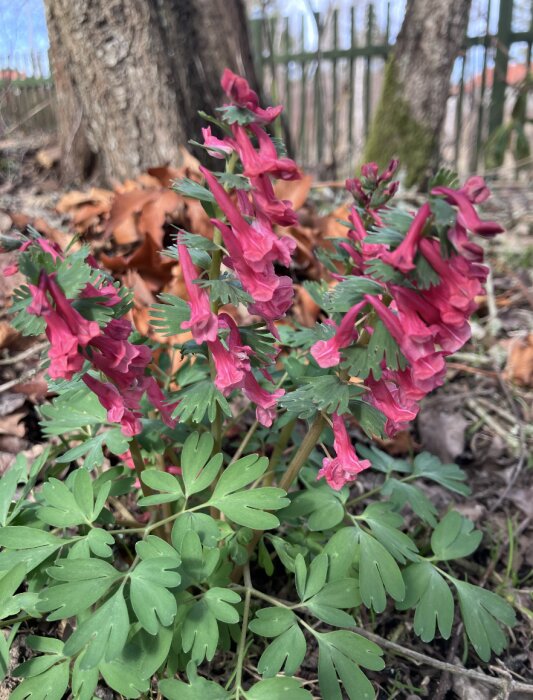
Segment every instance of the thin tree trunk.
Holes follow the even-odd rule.
[[[221,102],[220,76],[226,66],[244,75],[257,87],[248,40],[246,20],[241,0],[76,0],[45,0],[51,48],[51,62],[57,90],[59,132],[62,154],[62,166],[68,180],[83,180],[93,167],[106,182],[131,177],[151,166],[180,162],[180,148],[205,125],[198,115],[198,110],[213,111]]]
[[[384,166],[391,157],[399,157],[404,168],[407,172],[407,184],[421,183],[434,166],[438,155],[439,137],[445,113],[452,67],[465,37],[471,0],[409,0],[401,30],[386,68],[384,86],[365,151],[365,160],[375,161]]]

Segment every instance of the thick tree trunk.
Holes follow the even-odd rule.
[[[384,85],[378,108],[371,129],[365,152],[365,159],[375,161],[384,166],[391,157],[399,157],[404,168],[407,172],[407,184],[420,183],[434,166],[438,152],[438,140],[444,117],[452,68],[465,36],[471,0],[409,0],[402,28],[391,56],[387,64]]]
[[[50,41],[50,53],[57,94],[59,131],[64,174],[69,181],[82,181],[94,170],[106,181],[131,177],[150,166],[180,162],[180,148],[204,126],[197,113],[200,108],[210,112],[221,103],[220,75],[226,66],[247,77],[253,86],[257,87],[247,33],[246,21],[242,0],[83,0],[45,0]]]

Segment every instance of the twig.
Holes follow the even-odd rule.
[[[519,449],[520,444],[518,439],[510,435],[508,430],[503,427],[481,406],[474,399],[470,398],[465,401],[468,408],[478,415],[484,422],[488,426],[496,432],[507,444],[515,453]]]
[[[0,393],[7,391],[13,387],[18,385],[31,378],[37,373],[37,369],[33,368],[24,373],[20,376],[1,385],[0,386]]]
[[[3,138],[15,131],[23,124],[44,109],[50,104],[50,99],[45,100],[37,105],[25,115],[25,117],[16,124],[12,126],[3,133]]]
[[[506,692],[521,692],[533,695],[533,685],[525,683],[518,682],[511,679],[506,680],[489,676],[481,672],[465,668],[461,666],[447,662],[441,661],[416,651],[408,649],[400,645],[390,641],[380,636],[358,627],[353,627],[354,631],[390,651],[421,664],[425,664],[443,671],[459,675],[500,688]]]
[[[34,345],[19,353],[15,355],[0,359],[0,366],[10,365],[28,358],[35,354],[39,352],[48,346],[48,341]]]

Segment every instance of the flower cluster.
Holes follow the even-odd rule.
[[[271,178],[291,180],[300,177],[300,172],[292,159],[278,155],[275,144],[263,126],[279,116],[282,107],[263,109],[259,107],[258,97],[245,80],[226,70],[222,78],[222,86],[232,103],[225,108],[238,108],[245,124],[232,122],[222,140],[213,135],[210,127],[203,130],[204,145],[215,158],[228,159],[234,169],[239,162],[246,188],[237,188],[233,194],[220,183],[218,175],[205,168],[200,169],[225,221],[215,217],[212,222],[220,232],[226,253],[222,262],[235,276],[251,299],[248,311],[264,320],[273,334],[278,336],[274,322],[283,316],[291,306],[294,292],[290,276],[277,274],[275,264],[289,267],[296,242],[292,237],[278,235],[273,226],[289,226],[298,221],[290,202],[277,199]],[[211,306],[207,291],[195,284],[198,274],[186,246],[178,239],[178,249],[191,310],[191,319],[183,326],[189,328],[197,344],[206,342],[216,369],[215,385],[225,396],[238,387],[256,406],[256,419],[267,427],[272,424],[277,399],[285,393],[283,389],[268,391],[261,386],[254,375],[251,364],[252,349],[244,344],[235,321],[226,313],[217,314]],[[262,373],[269,378],[264,368]]]
[[[332,338],[316,342],[310,351],[318,365],[325,368],[339,366],[343,361],[342,350],[355,344],[365,345],[375,331],[376,322],[380,321],[397,345],[405,362],[405,368],[389,369],[383,359],[376,377],[371,369],[365,380],[367,391],[366,400],[386,416],[385,432],[391,437],[417,416],[419,401],[429,392],[443,383],[446,370],[445,357],[461,348],[470,336],[469,318],[477,307],[476,299],[481,293],[489,270],[482,264],[483,250],[468,239],[468,232],[488,237],[503,231],[495,222],[481,220],[472,204],[486,200],[489,193],[482,178],[471,178],[461,189],[437,186],[430,192],[435,198],[442,197],[450,205],[457,208],[455,225],[445,229],[445,240],[436,238],[435,215],[430,204],[424,204],[414,216],[407,232],[400,245],[393,249],[386,243],[372,243],[372,232],[379,232],[383,225],[379,211],[396,191],[396,183],[389,183],[398,164],[394,160],[380,176],[376,164],[369,164],[363,168],[363,179],[348,180],[346,184],[359,206],[353,206],[350,217],[353,228],[348,234],[349,243],[341,244],[351,260],[352,274],[364,278],[372,278],[372,261],[378,260],[392,272],[379,280],[382,291],[376,295],[367,294],[345,314]],[[339,487],[368,465],[347,448],[345,426],[337,415],[334,421],[336,459],[324,459],[322,473],[334,489]],[[427,285],[422,283],[416,272],[422,257],[439,279]],[[354,324],[359,319],[359,332]]]
[[[67,298],[59,283],[55,272],[49,273],[42,268],[37,284],[28,284],[32,302],[27,306],[27,312],[43,319],[46,324],[46,335],[50,343],[48,373],[51,378],[71,380],[76,373],[84,371],[81,378],[90,390],[94,392],[105,409],[110,422],[120,423],[124,434],[130,436],[140,433],[142,429],[140,403],[146,393],[151,404],[160,411],[161,418],[171,427],[175,423],[171,417],[172,408],[166,404],[164,395],[154,378],[144,373],[153,356],[148,346],[133,344],[128,339],[132,332],[131,322],[124,318],[110,318],[102,328],[96,321],[85,318],[75,306],[90,301],[97,307],[107,307],[111,313],[122,301],[116,289],[102,275],[98,275],[94,283],[87,283],[75,300]],[[61,254],[41,238],[32,243],[57,259]]]

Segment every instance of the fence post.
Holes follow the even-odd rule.
[[[495,62],[490,111],[489,116],[489,136],[503,122],[504,112],[507,72],[509,57],[509,50],[511,35],[511,29],[513,10],[513,0],[500,0],[497,42],[497,48]]]

